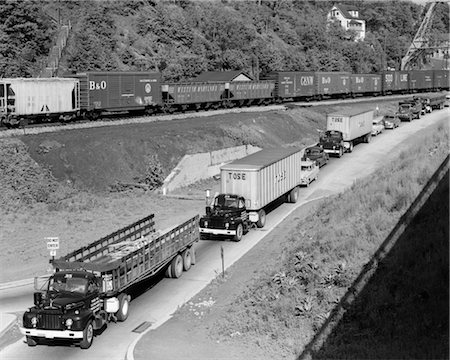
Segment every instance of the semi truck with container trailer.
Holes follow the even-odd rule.
[[[205,238],[216,235],[232,237],[235,241],[240,241],[243,235],[253,226],[261,228],[266,224],[266,211],[269,205],[283,196],[289,202],[293,203],[297,202],[299,195],[299,186],[301,182],[301,159],[304,151],[299,148],[277,148],[275,149],[265,149],[232,162],[221,167],[220,171],[221,181],[221,191],[211,199],[207,194],[206,215],[200,218],[199,224],[201,237]]]
[[[319,146],[322,146],[326,153],[336,155],[340,157],[346,152],[352,152],[355,144],[359,142],[364,142],[369,143],[371,138],[372,124],[374,111],[360,108],[354,108],[333,113],[327,115],[327,124],[326,131],[321,134],[319,141]]]
[[[66,339],[78,344],[84,350],[91,346],[96,331],[101,329],[111,321],[125,321],[129,314],[131,297],[129,293],[132,286],[166,269],[166,277],[179,278],[183,271],[188,271],[195,262],[194,243],[199,240],[198,215],[163,233],[154,230],[154,215],[152,214],[136,222],[60,258],[50,260],[55,272],[50,275],[35,278],[34,305],[23,314],[23,323],[19,330],[25,336],[28,346],[36,346],[41,340]]]
[[[400,120],[405,121],[411,121],[414,119],[420,119],[423,107],[422,101],[420,99],[416,98],[414,99],[406,100],[399,102],[398,111],[397,113]]]

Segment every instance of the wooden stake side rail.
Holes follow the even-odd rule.
[[[68,262],[92,262],[114,250],[110,245],[125,241],[133,241],[142,237],[145,237],[154,231],[154,214],[150,214],[150,215],[136,222],[102,238],[65,256],[59,259]]]
[[[199,240],[199,231],[198,224],[199,216],[197,215],[159,237],[142,248],[124,256],[112,272],[113,280],[113,287],[116,291],[120,291],[129,286],[155,274],[172,261],[175,256],[183,251],[187,248],[193,245],[193,243]]]
[[[81,256],[81,249],[64,257],[53,261],[54,268],[61,270],[86,270],[112,276],[113,289],[112,293],[120,291],[156,273],[171,262],[174,257],[179,254],[199,240],[199,229],[198,225],[199,215],[197,215],[163,234],[152,233],[145,238],[139,237],[132,241],[121,233],[123,229],[84,248],[85,255]],[[152,215],[126,228],[131,229],[143,220],[150,221],[153,230]],[[122,252],[119,242],[124,242],[124,238],[127,244]],[[98,244],[104,244],[104,249],[97,249]],[[115,233],[123,236],[116,236],[120,240],[111,241],[116,237]],[[138,233],[134,229],[130,234]],[[142,246],[136,250],[136,246]],[[119,252],[115,251],[119,247]]]

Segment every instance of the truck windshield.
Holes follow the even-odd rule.
[[[325,133],[326,137],[340,139],[341,135],[341,133],[336,131],[326,131]]]
[[[68,292],[72,293],[85,294],[87,289],[88,280],[84,278],[74,277],[55,277],[50,283],[49,289],[58,292]]]
[[[214,204],[214,208],[219,209],[234,209],[238,208],[238,200],[236,197],[232,197],[220,195],[215,198]]]
[[[409,104],[402,104],[399,109],[401,110],[399,111],[408,111],[410,109],[411,105]]]

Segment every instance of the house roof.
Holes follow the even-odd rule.
[[[198,82],[205,82],[228,81],[232,82],[231,81],[235,80],[238,76],[242,75],[246,77],[250,80],[253,80],[251,76],[250,76],[244,72],[240,71],[208,71],[202,73],[195,78],[194,77],[193,81]]]
[[[358,11],[358,9],[356,7],[339,4],[336,4],[335,7],[338,8],[344,17],[350,19],[359,19],[359,17],[355,17],[350,14],[349,11]]]

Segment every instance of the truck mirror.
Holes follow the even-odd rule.
[[[206,215],[210,215],[211,213],[211,207],[210,206],[206,206],[205,210],[206,214]]]
[[[40,292],[35,292],[33,296],[34,300],[34,305],[39,306],[42,302],[42,293]]]

